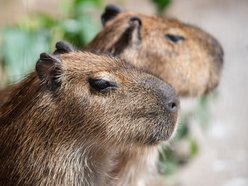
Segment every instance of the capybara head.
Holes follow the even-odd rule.
[[[176,122],[178,106],[178,102],[175,93],[171,87],[159,79],[151,75],[138,70],[122,61],[109,57],[96,55],[88,53],[77,52],[61,55],[59,60],[56,56],[42,54],[41,58],[37,64],[37,71],[40,78],[45,80],[49,88],[56,92],[56,100],[60,100],[60,108],[63,108],[64,115],[69,117],[73,125],[78,126],[78,131],[82,128],[95,137],[100,139],[104,142],[112,142],[120,144],[137,143],[153,144],[153,143],[168,139],[174,130]],[[56,69],[52,73],[50,69]]]
[[[206,94],[218,85],[223,61],[223,50],[217,40],[210,35],[199,28],[188,24],[183,23],[177,20],[152,16],[147,16],[142,14],[130,12],[123,12],[115,6],[111,5],[106,7],[105,11],[102,16],[102,21],[104,28],[86,48],[98,51],[107,51],[128,61],[134,65],[145,69],[158,76],[173,86],[179,96],[200,96]]]
[[[175,128],[179,104],[174,90],[168,84],[156,77],[141,70],[137,69],[131,65],[121,60],[112,57],[93,54],[92,53],[71,51],[70,53],[61,54],[66,45],[60,42],[57,46],[57,51],[53,54],[42,53],[36,65],[36,69],[37,77],[26,85],[29,90],[22,89],[18,93],[25,91],[22,97],[23,103],[20,101],[15,104],[6,103],[1,110],[7,110],[5,105],[13,105],[22,113],[15,112],[15,117],[22,116],[27,116],[26,120],[22,117],[21,121],[27,120],[26,124],[30,122],[30,128],[38,125],[41,130],[48,128],[52,129],[56,129],[53,135],[58,134],[61,141],[65,140],[69,140],[81,142],[90,141],[94,143],[117,145],[139,144],[138,145],[156,144],[161,141],[167,140],[172,134]],[[42,123],[46,123],[46,127],[41,127]],[[24,110],[30,110],[24,115]],[[26,108],[20,111],[21,106]],[[2,111],[1,116],[6,118]],[[70,47],[64,50],[71,50]],[[27,106],[28,101],[32,102]],[[28,96],[27,100],[25,100],[25,96]],[[62,131],[60,135],[58,131]]]

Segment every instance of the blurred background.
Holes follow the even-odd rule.
[[[225,54],[225,64],[220,85],[216,91],[207,97],[196,99],[183,99],[181,104],[182,108],[179,131],[175,139],[167,146],[161,154],[159,168],[161,173],[161,179],[166,185],[177,186],[248,186],[248,81],[248,40],[246,36],[248,32],[248,0],[207,0],[203,1],[195,0],[138,0],[134,1],[128,0],[47,0],[40,1],[36,0],[0,0],[0,89],[12,83],[18,82],[28,73],[32,71],[40,53],[53,51],[55,42],[61,40],[66,40],[81,48],[90,41],[101,29],[100,16],[106,4],[115,4],[124,9],[148,14],[175,17],[182,21],[199,26],[217,38],[223,46]]]

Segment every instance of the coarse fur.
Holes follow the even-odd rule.
[[[151,153],[153,160],[149,156],[150,152],[157,151],[157,147],[160,143],[169,139],[175,129],[178,109],[178,101],[174,90],[167,84],[158,78],[134,67],[127,63],[111,57],[97,55],[85,52],[73,52],[57,55],[42,54],[36,65],[36,70],[11,91],[11,98],[0,108],[0,144],[1,148],[0,155],[0,185],[8,186],[19,185],[26,186],[30,185],[53,186],[73,185],[77,186],[84,185],[115,185],[114,174],[116,166],[120,161],[115,162],[115,158],[119,156],[118,153],[123,151],[132,153],[137,152],[137,164],[146,168],[150,161],[155,165],[154,153]],[[139,167],[133,166],[128,172],[122,183],[138,183],[134,176],[139,168],[139,175],[143,175]]]

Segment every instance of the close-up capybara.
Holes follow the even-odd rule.
[[[60,54],[66,45],[57,45],[57,51],[53,55],[42,53],[36,65],[36,70],[10,91],[10,99],[0,108],[0,144],[1,148],[0,155],[0,185],[111,185],[116,185],[114,178],[109,177],[108,172],[113,170],[118,149],[129,151],[139,151],[139,157],[134,168],[142,170],[140,166],[146,163],[156,164],[156,159],[151,159],[149,152],[153,155],[160,143],[168,140],[173,133],[176,126],[179,103],[175,92],[172,87],[155,76],[138,69],[123,61],[112,57],[83,52],[68,51],[64,54]]]

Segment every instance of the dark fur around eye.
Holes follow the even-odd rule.
[[[114,82],[109,81],[101,79],[94,79],[90,78],[89,81],[89,83],[91,87],[94,91],[101,92],[107,92],[111,90],[115,90],[117,88],[117,84]]]
[[[176,43],[176,44],[185,40],[186,39],[182,36],[169,34],[166,34],[165,37],[166,39],[174,43]]]

